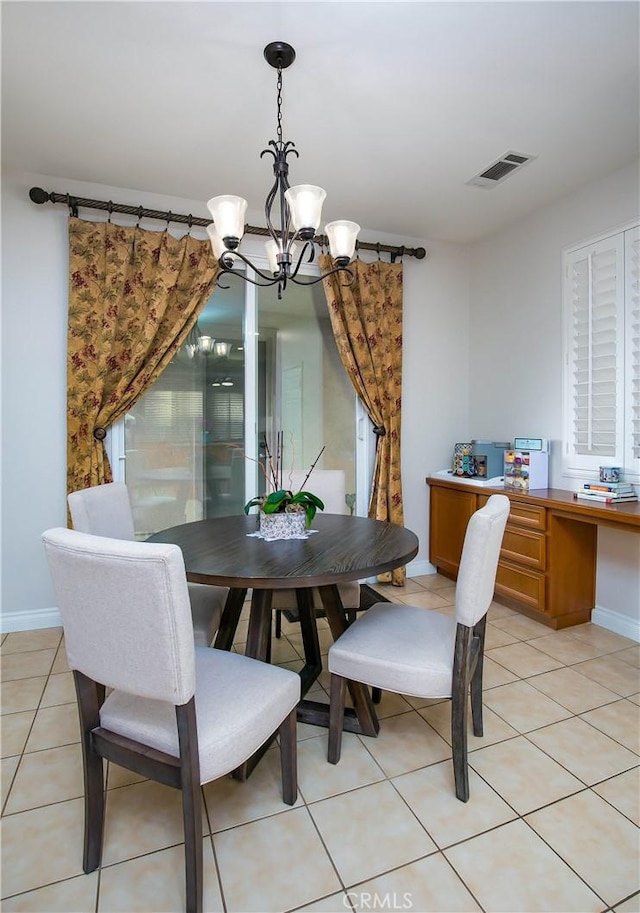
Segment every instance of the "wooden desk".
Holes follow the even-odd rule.
[[[347,622],[336,583],[366,578],[406,564],[418,553],[418,540],[413,532],[394,524],[357,517],[317,513],[313,523],[314,534],[303,540],[267,541],[247,535],[257,531],[257,516],[239,516],[204,520],[173,527],[151,536],[148,541],[178,544],[183,553],[188,579],[195,582],[227,586],[231,588],[214,646],[230,650],[248,587],[253,588],[246,655],[268,661],[271,638],[271,599],[273,589],[296,589],[306,664],[301,672],[303,697],[322,670],[311,588],[318,587],[334,641],[346,628]],[[376,735],[378,723],[367,687],[351,682],[350,687],[354,708],[345,718],[345,729],[367,735]],[[328,727],[328,705],[310,701],[300,701],[297,719]]]
[[[427,477],[426,481],[431,490],[429,560],[443,574],[456,579],[466,526],[471,515],[494,493],[507,494],[512,504],[503,542],[495,587],[497,599],[556,629],[589,621],[595,602],[597,546],[597,527],[603,526],[640,533],[640,502],[611,504],[586,502],[575,498],[572,492],[556,489],[539,489],[525,493],[477,486],[470,483]]]

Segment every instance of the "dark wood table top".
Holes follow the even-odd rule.
[[[182,549],[188,578],[192,581],[240,588],[287,589],[328,585],[373,576],[406,564],[417,554],[419,544],[416,535],[408,529],[386,522],[344,515],[317,513],[311,528],[317,530],[304,540],[298,539],[270,541],[246,535],[257,531],[257,517],[244,515],[196,521],[165,529],[149,537],[147,541],[177,544]]]

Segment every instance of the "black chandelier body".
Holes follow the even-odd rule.
[[[312,263],[315,258],[314,240],[320,221],[322,204],[326,196],[324,189],[311,185],[290,186],[288,155],[300,156],[293,141],[283,141],[282,124],[282,71],[290,66],[295,58],[295,49],[283,42],[271,42],[264,50],[264,56],[268,63],[277,70],[277,140],[271,140],[260,156],[272,155],[275,180],[266,198],[265,217],[269,238],[265,243],[269,265],[268,271],[258,267],[238,249],[244,230],[244,218],[247,202],[240,197],[218,196],[207,202],[214,223],[206,227],[222,274],[233,272],[252,284],[260,286],[278,286],[278,298],[286,288],[288,282],[304,285],[312,285],[335,273],[344,272],[352,281],[353,275],[348,266],[354,254],[359,227],[355,222],[341,221],[332,222],[325,226],[330,252],[336,266],[320,276],[303,278],[298,274],[303,263]],[[236,259],[243,261],[259,278],[255,279],[234,270]],[[273,211],[276,201],[280,212],[280,228],[274,226]]]

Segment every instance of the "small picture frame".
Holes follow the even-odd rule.
[[[601,482],[610,483],[620,481],[620,467],[599,466],[599,478]]]

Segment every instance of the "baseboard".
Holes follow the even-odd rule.
[[[596,624],[606,629],[628,638],[636,642],[640,642],[640,619],[630,617],[621,613],[609,609],[596,606],[592,611],[591,618],[592,623]]]
[[[428,561],[424,560],[420,561],[414,561],[407,565],[407,577],[411,578],[426,575],[431,575],[437,573],[437,568]]]
[[[8,612],[3,612],[0,618],[0,632],[4,634],[14,632],[40,629],[61,626],[62,622],[60,614],[56,607],[33,610],[27,610]]]

